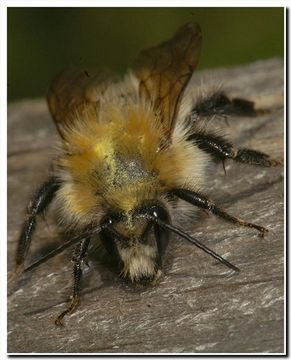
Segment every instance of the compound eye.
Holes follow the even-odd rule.
[[[113,212],[109,212],[111,213],[108,213],[104,216],[102,221],[102,225],[106,227],[112,227],[113,224],[115,223],[115,224],[121,221],[122,221],[122,214]]]
[[[162,265],[163,261],[163,257],[164,255],[169,242],[170,236],[170,232],[166,229],[164,229],[159,226],[159,222],[155,223],[155,219],[154,222],[154,230],[156,241],[158,252],[158,262],[160,266]],[[168,213],[165,208],[164,208],[160,206],[153,206],[150,213],[152,217],[163,222],[170,223],[170,218]]]
[[[114,222],[112,217],[107,215],[108,216],[105,216],[102,220],[101,225],[105,228],[110,226],[111,227],[113,223]]]
[[[168,212],[163,207],[156,205],[152,207],[149,210],[150,215],[157,219],[165,221],[168,221],[169,217]]]
[[[159,218],[160,209],[158,208],[153,208],[152,210],[152,214],[155,218]]]
[[[113,224],[113,219],[110,217],[109,216],[106,220],[106,224],[111,225]]]

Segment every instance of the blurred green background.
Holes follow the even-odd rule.
[[[48,87],[54,75],[62,69],[70,65],[74,65],[83,69],[90,68],[109,68],[123,74],[141,49],[155,45],[171,36],[179,26],[186,22],[192,21],[201,24],[203,35],[203,46],[199,69],[214,67],[227,66],[255,61],[259,59],[284,56],[284,8],[279,8],[8,8],[8,100],[45,96]]]

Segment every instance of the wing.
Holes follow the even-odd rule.
[[[172,38],[155,47],[145,50],[141,52],[133,65],[134,72],[140,81],[139,88],[139,92],[140,96],[150,101],[154,107],[160,112],[162,123],[164,127],[166,136],[170,136],[173,129],[183,93],[198,63],[201,49],[202,37],[200,26],[196,24],[189,23],[184,25],[176,32]]]
[[[80,114],[91,104],[95,105],[97,100],[112,82],[113,78],[112,74],[107,72],[89,73],[85,71],[72,69],[68,69],[60,73],[53,81],[50,87],[47,97],[48,106],[57,128],[62,138],[64,138],[64,129],[69,126],[71,126],[75,119],[76,112]]]

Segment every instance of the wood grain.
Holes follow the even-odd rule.
[[[8,353],[174,353],[284,353],[284,203],[283,168],[263,168],[239,165],[228,161],[225,176],[221,165],[217,165],[206,186],[208,194],[231,213],[269,228],[271,232],[263,239],[250,229],[236,227],[203,213],[199,214],[199,221],[189,225],[188,231],[214,250],[242,269],[240,273],[234,273],[186,242],[173,236],[165,266],[165,276],[158,286],[145,289],[136,289],[120,280],[106,260],[97,262],[93,253],[90,259],[90,269],[86,268],[81,305],[73,315],[65,318],[65,328],[56,328],[53,322],[57,314],[63,310],[70,293],[72,268],[71,259],[71,248],[21,278],[8,297]],[[8,107],[8,270],[13,269],[13,258],[25,208],[33,191],[48,174],[57,136],[44,100],[23,100]],[[238,145],[251,147],[268,153],[277,158],[282,158],[284,153],[283,133],[284,129],[283,95],[284,91],[283,60],[273,59],[229,69],[219,69],[197,73],[191,84],[194,91],[203,78],[205,83],[222,80],[228,93],[232,96],[246,97],[255,101],[258,105],[272,109],[272,113],[256,118],[229,118],[229,125],[221,124]],[[40,222],[32,246],[28,263],[61,242],[57,231],[51,210],[45,220]]]

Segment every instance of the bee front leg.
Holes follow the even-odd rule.
[[[80,242],[75,248],[72,260],[74,263],[73,278],[74,276],[73,293],[70,304],[67,309],[60,314],[55,321],[55,325],[60,326],[64,326],[62,321],[64,317],[68,314],[72,313],[77,307],[79,303],[79,298],[81,286],[82,270],[82,264],[86,259],[87,252],[90,241],[90,236]]]

